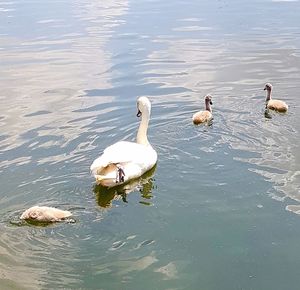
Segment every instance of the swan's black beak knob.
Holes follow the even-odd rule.
[[[141,112],[139,109],[138,112],[136,116],[139,117],[143,114]]]

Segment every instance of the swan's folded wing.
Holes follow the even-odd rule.
[[[91,172],[95,175],[99,171],[106,167],[110,164],[123,164],[132,162],[134,163],[138,163],[148,157],[147,156],[148,146],[142,145],[137,143],[125,141],[120,141],[106,148],[101,156],[94,161],[91,166]]]

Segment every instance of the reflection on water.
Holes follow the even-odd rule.
[[[113,100],[114,96],[107,96],[96,100],[78,98],[83,94],[84,88],[89,87],[111,88],[110,60],[111,55],[105,52],[105,46],[114,31],[121,23],[119,17],[127,11],[127,1],[111,1],[105,4],[91,1],[80,1],[69,7],[68,3],[54,3],[48,2],[49,7],[45,10],[44,5],[33,2],[27,7],[18,2],[0,3],[4,7],[8,6],[14,9],[3,10],[6,21],[1,26],[2,43],[0,53],[1,59],[5,60],[1,65],[0,78],[6,81],[1,85],[0,106],[6,110],[1,110],[1,122],[6,130],[0,145],[7,151],[6,158],[1,158],[1,170],[15,164],[25,164],[31,162],[31,156],[23,156],[17,159],[16,153],[8,154],[12,150],[23,150],[24,145],[32,150],[39,152],[50,149],[57,152],[50,156],[57,161],[65,160],[66,154],[54,149],[60,147],[65,148],[71,145],[73,151],[65,150],[74,157],[78,149],[72,145],[78,136],[85,132],[85,128],[93,122],[94,114],[79,112],[76,110],[88,107],[93,104],[102,104]],[[28,28],[25,35],[19,36],[20,31],[24,31],[22,25],[25,20]],[[49,158],[43,158],[39,157],[39,163],[49,163]],[[36,13],[27,10],[33,5]],[[37,136],[41,137],[37,143],[33,138]],[[77,32],[73,31],[72,26],[76,26]]]
[[[170,263],[155,270],[155,272],[157,272],[163,274],[163,279],[165,280],[177,278],[178,271],[177,270],[176,266],[174,262],[170,262]]]
[[[272,112],[270,112],[270,111],[267,107],[264,112],[265,118],[270,119],[272,119]]]
[[[153,168],[144,174],[140,177],[136,179],[132,180],[126,184],[111,188],[107,188],[100,185],[95,185],[93,190],[96,196],[96,199],[99,206],[105,208],[111,207],[113,200],[117,200],[122,199],[122,201],[126,203],[128,202],[127,197],[128,194],[133,191],[139,191],[143,200],[139,202],[146,205],[151,205],[150,199],[152,198],[151,192],[154,187],[154,183],[153,176],[157,167],[155,165]]]

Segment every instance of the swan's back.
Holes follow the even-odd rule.
[[[157,152],[153,149],[151,145],[144,145],[133,142],[124,141],[120,141],[106,148],[101,156],[95,160],[92,164],[90,168],[91,172],[95,175],[99,174],[106,167],[112,166],[115,164],[126,164],[131,163],[138,164],[139,166],[148,168],[149,164],[157,161]]]
[[[193,123],[197,125],[203,123],[210,121],[212,118],[212,113],[209,111],[201,111],[196,113],[195,113],[192,118],[193,119]]]
[[[97,183],[107,187],[112,187],[128,181],[137,178],[155,166],[157,159],[157,154],[151,145],[144,145],[132,142],[120,141],[106,148],[102,155],[94,161],[91,167],[91,171],[96,179]],[[120,169],[120,167],[124,175],[121,181],[117,178]]]
[[[288,106],[284,101],[273,99],[272,99],[267,102],[267,108],[273,110],[280,112],[287,112],[288,108]]]

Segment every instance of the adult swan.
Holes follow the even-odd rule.
[[[148,141],[147,136],[147,132],[151,111],[151,103],[147,97],[139,97],[137,101],[137,106],[138,110],[137,117],[141,116],[141,120],[137,135],[137,142],[120,141],[106,148],[101,156],[95,159],[90,168],[91,171],[95,178],[97,183],[107,187],[111,187],[122,184],[139,177],[152,168],[157,163],[157,154]]]

